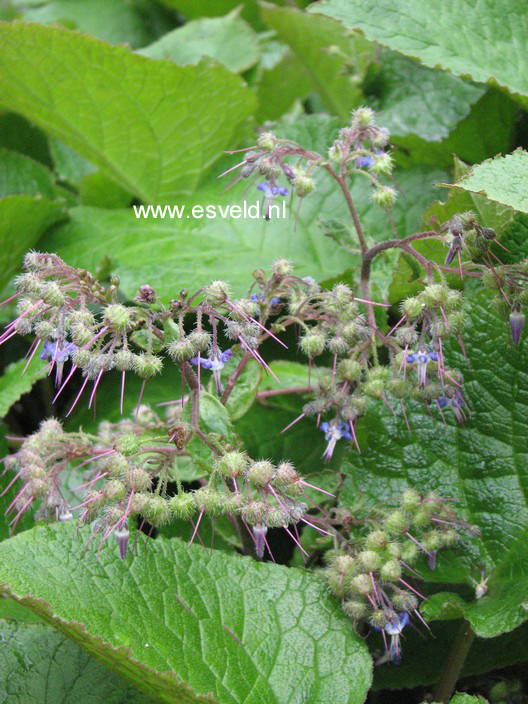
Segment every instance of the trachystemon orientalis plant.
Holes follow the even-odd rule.
[[[193,541],[198,536],[202,517],[228,517],[238,530],[245,551],[259,558],[271,553],[266,536],[269,528],[283,528],[306,558],[300,530],[306,523],[320,533],[326,565],[322,574],[352,620],[380,630],[385,642],[385,660],[400,660],[399,634],[411,618],[420,621],[419,592],[410,582],[418,577],[414,567],[423,554],[434,569],[437,550],[456,547],[459,527],[477,533],[455,514],[449,499],[406,490],[397,509],[373,508],[363,520],[335,503],[335,496],[320,488],[324,504],[314,507],[305,490],[314,489],[286,457],[280,462],[250,457],[241,443],[204,429],[199,406],[207,383],[225,406],[250,359],[276,378],[261,349],[266,340],[286,348],[283,334],[291,327],[297,334],[297,353],[308,362],[310,377],[307,387],[283,390],[304,395],[304,411],[281,431],[302,420],[323,433],[327,444],[320,460],[329,462],[339,441],[360,453],[356,426],[371,404],[383,404],[391,414],[401,412],[410,431],[405,403],[420,401],[432,415],[451,411],[460,424],[469,416],[462,371],[448,365],[445,345],[454,339],[465,355],[463,297],[460,290],[448,286],[446,274],[475,278],[494,293],[496,304],[510,321],[513,343],[520,343],[527,297],[528,262],[504,265],[497,255],[494,231],[479,224],[473,212],[460,213],[437,229],[385,240],[370,247],[349,189],[355,178],[369,179],[372,201],[389,214],[399,191],[390,180],[393,163],[387,130],[376,127],[372,110],[360,107],[325,154],[315,153],[292,141],[263,131],[254,146],[244,150],[237,181],[252,178],[266,202],[266,218],[275,198],[296,197],[295,220],[303,202],[315,189],[317,171],[323,169],[335,182],[347,204],[361,255],[357,288],[340,282],[326,289],[310,278],[298,276],[289,261],[280,259],[268,271],[257,269],[244,297],[233,296],[227,281],[213,281],[194,291],[182,290],[166,303],[148,283],[140,285],[134,300],[123,302],[116,276],[105,285],[89,272],[69,265],[55,254],[29,252],[24,259],[25,272],[16,281],[17,293],[3,304],[16,302],[18,315],[0,338],[1,344],[15,335],[33,336],[26,367],[37,353],[57,386],[54,402],[71,383],[78,384],[67,417],[83,398],[93,408],[103,375],[114,370],[120,374],[120,407],[122,413],[127,373],[139,376],[142,381],[136,412],[114,424],[103,419],[96,434],[65,431],[59,420],[48,419],[3,462],[12,475],[4,491],[16,483],[17,493],[7,510],[13,531],[23,514],[34,509],[36,520],[74,521],[92,526],[92,539],[99,538],[98,553],[112,535],[117,541],[121,558],[131,559],[130,529],[140,525],[148,531],[174,521],[191,521]],[[384,329],[375,316],[375,306],[389,307],[386,302],[372,300],[370,273],[380,253],[394,247],[415,259],[425,272],[420,292],[401,301],[401,311],[391,330]],[[148,380],[162,373],[164,365],[176,365],[182,373],[181,397],[162,416],[148,405]],[[178,458],[188,454],[189,442],[199,442],[209,454],[208,476],[192,489],[179,479]],[[447,246],[445,263],[435,263],[414,248],[415,241],[437,238]],[[69,474],[82,468],[88,474],[77,490],[84,493],[74,506],[66,487]]]

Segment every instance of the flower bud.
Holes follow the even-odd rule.
[[[282,462],[277,469],[273,481],[274,487],[283,488],[299,482],[300,480],[299,475],[292,464],[288,462]]]
[[[294,187],[296,195],[302,198],[310,194],[315,188],[315,183],[313,179],[303,173],[297,173],[295,177],[294,183]]]
[[[195,355],[199,352],[203,352],[207,350],[211,343],[211,336],[208,332],[201,330],[195,330],[189,335],[188,339],[191,344]]]
[[[108,473],[108,475],[114,479],[122,479],[127,471],[131,468],[125,457],[117,451],[114,455],[110,455],[106,462],[106,466],[105,468]]]
[[[368,620],[370,624],[376,628],[381,629],[385,627],[388,622],[387,617],[382,609],[377,609],[371,613]]]
[[[102,490],[102,492],[106,499],[113,501],[119,501],[124,498],[125,494],[125,485],[119,480],[114,479],[107,482]]]
[[[118,371],[130,371],[134,366],[135,360],[137,355],[127,350],[121,349],[114,355],[114,359],[115,367]]]
[[[404,513],[399,510],[395,510],[390,513],[385,519],[384,524],[384,528],[388,533],[392,535],[401,534],[405,533],[409,529],[408,521]]]
[[[352,124],[359,127],[365,127],[372,124],[374,120],[375,112],[370,108],[361,106],[352,112]]]
[[[418,491],[414,489],[410,488],[404,491],[402,495],[402,507],[405,511],[410,512],[414,512],[420,507],[422,502],[422,498]]]
[[[131,433],[126,433],[119,436],[116,440],[114,445],[114,449],[119,453],[126,456],[129,456],[138,452],[141,446],[141,442],[139,438],[135,435]]]
[[[367,611],[367,607],[365,603],[357,600],[347,600],[342,603],[342,609],[347,616],[356,621],[358,621],[366,615]]]
[[[261,133],[257,139],[257,145],[259,149],[270,151],[274,150],[275,142],[275,137],[272,132],[267,131]]]
[[[300,348],[304,354],[310,357],[315,357],[320,355],[323,353],[325,346],[325,337],[322,333],[313,331],[306,334],[300,339]]]
[[[40,296],[44,302],[51,306],[58,307],[62,305],[65,301],[65,297],[60,288],[58,284],[54,282],[45,282],[41,287],[40,292]]]
[[[374,155],[373,160],[368,169],[373,173],[379,175],[390,175],[392,172],[394,164],[391,156],[387,153],[383,152],[383,153]]]
[[[152,481],[150,474],[144,470],[139,468],[134,469],[130,469],[125,472],[124,479],[125,484],[128,490],[136,492],[144,492],[150,489]]]
[[[421,302],[419,298],[415,297],[410,297],[405,300],[402,305],[402,312],[411,320],[416,318],[421,315],[423,311],[423,307]]]
[[[369,575],[365,574],[359,574],[353,578],[350,582],[350,588],[354,591],[360,594],[365,595],[369,594],[372,590],[372,583]]]
[[[166,500],[160,496],[154,495],[150,495],[144,508],[142,514],[152,526],[158,526],[163,525],[171,521],[172,517],[172,513]]]
[[[206,303],[213,307],[217,307],[223,305],[229,297],[229,288],[227,283],[218,280],[213,282],[205,288],[204,294]]]
[[[34,498],[38,498],[44,496],[48,491],[50,487],[50,481],[48,480],[35,478],[30,481],[27,486],[26,491],[28,494]]]
[[[374,530],[366,536],[365,543],[368,550],[377,550],[385,548],[389,542],[389,538],[388,534],[381,530]]]
[[[352,383],[360,380],[362,374],[362,370],[361,366],[357,361],[350,359],[344,359],[339,362],[336,370],[339,377],[341,379]]]
[[[401,549],[401,558],[406,564],[411,564],[417,560],[421,553],[419,548],[413,541],[409,540],[402,544]]]
[[[395,189],[391,187],[387,186],[383,186],[375,189],[373,192],[371,197],[372,201],[381,207],[386,208],[392,208],[396,202],[397,194]]]
[[[288,525],[289,521],[289,517],[285,514],[283,510],[279,508],[271,508],[267,513],[263,522],[267,527],[272,528],[281,528]]]
[[[131,318],[131,312],[133,309],[128,308],[120,304],[112,304],[107,306],[104,313],[103,320],[104,324],[113,331],[120,332],[124,332],[128,330],[132,327]]]
[[[510,325],[513,341],[517,346],[520,342],[521,337],[525,323],[525,315],[518,309],[514,309],[510,315]]]
[[[247,473],[248,480],[256,486],[265,486],[272,482],[275,474],[275,469],[271,462],[265,460],[253,463]]]
[[[167,349],[169,355],[175,363],[180,363],[190,360],[194,356],[195,350],[189,338],[185,337],[184,338],[178,339],[171,342]]]
[[[53,331],[54,333],[54,328],[52,324],[47,321],[41,321],[36,323],[34,328],[35,336],[42,340],[46,340],[51,338]]]
[[[248,463],[247,457],[242,452],[236,451],[231,451],[223,455],[217,462],[216,467],[220,473],[229,478],[231,478],[239,476],[246,470]]]
[[[432,307],[436,305],[444,306],[448,297],[449,289],[445,286],[441,284],[429,284],[424,290],[421,295],[423,301],[427,307]]]
[[[94,335],[91,329],[81,324],[70,325],[70,331],[71,337],[73,342],[80,347],[87,345],[92,339]]]
[[[15,323],[14,327],[18,335],[27,335],[31,333],[32,329],[32,325],[31,321],[27,318],[19,318]]]
[[[162,371],[163,362],[161,358],[155,355],[147,353],[143,353],[136,356],[134,362],[134,371],[142,378],[149,379]]]
[[[272,273],[276,276],[284,277],[292,274],[294,270],[290,261],[286,259],[280,259],[275,261],[272,265]]]
[[[396,560],[390,560],[381,566],[380,575],[383,580],[390,581],[396,581],[400,579],[401,575],[401,568],[400,563]]]
[[[174,496],[169,501],[169,507],[174,517],[183,520],[187,520],[191,518],[196,511],[196,503],[192,493],[186,493]]]
[[[229,503],[228,498],[224,493],[211,489],[208,487],[204,487],[193,492],[194,499],[198,510],[207,514],[212,518],[225,514],[231,507]]]
[[[358,556],[358,560],[363,569],[367,572],[372,572],[376,570],[380,567],[382,561],[380,555],[372,550],[365,550],[360,552]]]
[[[136,514],[142,514],[148,502],[151,495],[144,493],[134,493],[129,500],[129,513],[133,515]]]
[[[397,611],[404,612],[408,612],[417,610],[418,605],[418,601],[417,597],[409,592],[403,591],[394,594],[392,598],[392,602],[394,607]]]
[[[268,504],[264,501],[253,501],[241,507],[240,511],[242,518],[251,525],[262,523],[268,512]]]
[[[127,548],[130,534],[128,528],[123,523],[123,527],[121,527],[114,532],[115,537],[118,544],[121,559],[125,559],[127,552]]]

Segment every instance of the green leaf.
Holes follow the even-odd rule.
[[[100,208],[115,209],[123,208],[129,205],[132,198],[131,194],[122,188],[102,172],[87,173],[82,180],[80,186],[80,198],[82,205],[88,206],[92,206]]]
[[[59,28],[27,24],[0,24],[0,100],[3,105],[25,115],[48,132],[59,138],[97,166],[123,188],[146,201],[165,203],[179,194],[192,192],[206,171],[225,149],[232,145],[240,128],[254,107],[254,98],[243,82],[220,65],[205,61],[196,66],[179,67],[168,61],[156,61],[139,56],[122,47],[113,47],[93,38]]]
[[[27,8],[23,14],[24,20],[44,24],[59,23],[69,28],[75,28],[84,33],[93,35],[112,44],[127,43],[133,47],[142,46],[152,41],[155,37],[149,22],[142,15],[137,2],[131,3],[126,0],[91,0],[87,2],[76,0],[51,0],[36,7]],[[149,8],[151,12],[155,8]]]
[[[416,62],[391,52],[386,51],[382,53],[380,65],[375,77],[371,75],[368,85],[376,97],[373,106],[380,113],[376,123],[390,130],[391,139],[413,135],[429,142],[439,142],[449,136],[462,119],[468,116],[472,106],[487,92],[484,87],[474,85],[463,79],[422,66]]]
[[[205,18],[192,21],[164,35],[161,39],[138,52],[144,56],[154,59],[169,59],[179,65],[196,64],[204,57],[209,57],[217,61],[234,73],[239,73],[248,69],[258,61],[259,51],[257,36],[248,24],[238,16],[240,12],[236,10],[224,17],[218,18]]]
[[[450,704],[487,704],[487,701],[483,697],[470,695],[466,693],[456,693],[452,699],[451,698]]]
[[[133,559],[118,560],[115,545],[105,547],[97,561],[92,550],[84,560],[79,559],[83,549],[74,526],[40,526],[0,545],[0,580],[10,594],[43,615],[62,632],[146,692],[155,692],[162,702],[210,701],[208,695],[221,704],[253,703],[286,704],[295,701],[330,701],[334,704],[362,704],[371,681],[371,664],[367,649],[317,577],[306,572],[219,553],[209,554],[199,547],[188,548],[178,540],[156,539],[145,549],[143,538]]]
[[[50,200],[54,199],[56,195],[52,174],[45,166],[22,154],[0,148],[0,198],[13,195],[22,195],[35,196],[40,195]]]
[[[482,83],[493,82],[515,93],[528,96],[528,58],[524,48],[528,41],[528,18],[519,0],[503,0],[500,4],[482,3],[478,0],[431,0],[426,4],[418,0],[327,0],[321,0],[310,8],[311,12],[327,15],[341,21],[347,28],[361,30],[367,38],[408,56],[418,59],[427,66],[434,68],[438,67]]]
[[[373,49],[360,37],[353,37],[336,22],[330,19],[311,16],[297,9],[289,7],[282,8],[266,3],[261,3],[262,17],[290,47],[307,72],[315,89],[326,107],[331,113],[345,119],[349,117],[351,109],[358,106],[363,98],[359,86]]]
[[[289,110],[297,99],[304,100],[312,90],[312,81],[309,75],[305,70],[301,61],[284,45],[277,42],[267,42],[262,49],[263,53],[272,44],[273,60],[267,61],[265,52],[259,65],[260,70],[256,86],[256,91],[258,102],[256,117],[257,123],[262,124],[268,120],[276,120]]]
[[[457,551],[439,555],[437,570],[427,578],[436,582],[470,584],[469,576],[478,574],[477,566],[484,564],[490,577],[488,594],[479,600],[459,601],[463,612],[479,636],[489,638],[512,630],[528,618],[525,606],[528,583],[528,565],[525,557],[528,547],[528,506],[524,489],[527,479],[528,456],[526,442],[528,407],[528,351],[526,347],[511,349],[508,344],[507,323],[498,318],[485,294],[474,296],[468,310],[468,325],[463,339],[471,367],[466,365],[460,351],[452,349],[448,352],[448,361],[462,370],[465,378],[464,390],[472,415],[464,427],[457,426],[452,415],[447,413],[447,429],[440,422],[434,425],[430,415],[417,404],[405,402],[412,433],[409,437],[401,412],[391,416],[384,407],[374,406],[358,425],[358,436],[363,454],[349,453],[341,468],[348,473],[340,497],[341,504],[352,505],[361,491],[369,503],[396,495],[408,485],[421,491],[435,490],[441,495],[457,498],[456,510],[470,523],[477,525],[482,533],[480,540],[465,535]]]
[[[8,623],[0,620],[0,640],[2,647],[0,658],[0,696],[4,702],[37,702],[41,704],[82,704],[147,704],[151,701],[124,680],[96,661],[64,636],[45,624]]]
[[[473,167],[454,184],[440,184],[448,187],[459,189],[474,194],[482,195],[494,202],[528,214],[528,194],[526,186],[528,182],[528,153],[519,147],[511,154],[504,156],[497,156]]]
[[[12,598],[0,598],[0,623],[6,620],[27,623],[42,623],[42,619],[32,611],[26,608]]]
[[[29,392],[35,382],[46,374],[45,366],[44,362],[39,359],[38,351],[34,356],[26,371],[22,377],[22,374],[28,360],[21,359],[8,365],[0,377],[0,418],[3,418],[7,413],[12,405],[21,398],[24,394]]]
[[[20,266],[23,255],[36,243],[49,226],[64,218],[62,206],[43,198],[24,195],[15,195],[0,199],[0,291]]]

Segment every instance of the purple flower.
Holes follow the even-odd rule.
[[[221,371],[225,365],[232,357],[232,352],[230,348],[222,352],[218,350],[211,352],[210,358],[195,357],[190,360],[192,364],[196,366],[199,364],[203,369],[212,370],[218,396],[222,396],[221,377]]]
[[[272,199],[278,196],[284,197],[288,195],[288,189],[276,185],[272,186],[267,182],[261,182],[257,185],[257,189],[263,192],[266,198]]]
[[[463,402],[461,394],[457,391],[455,398],[448,398],[443,396],[438,398],[437,401],[438,407],[442,410],[450,408],[454,414],[458,422],[463,426],[465,418],[462,410]]]
[[[42,360],[53,359],[60,364],[68,360],[73,353],[77,348],[77,346],[73,344],[65,344],[65,347],[58,346],[56,342],[47,341],[44,344],[43,348],[40,353],[40,359]]]
[[[353,437],[346,423],[339,423],[335,420],[330,423],[326,422],[320,423],[320,430],[325,433],[325,438],[328,444],[322,456],[326,463],[331,460],[337,441],[343,438],[352,442]]]
[[[255,294],[251,294],[251,301],[257,303],[261,302],[265,302],[265,295],[263,294],[259,294],[253,293]],[[273,306],[280,304],[281,300],[279,297],[272,297],[269,303]]]
[[[510,315],[510,324],[512,335],[513,341],[515,345],[519,345],[522,333],[525,323],[525,316],[518,307],[517,309],[514,308]]]
[[[370,167],[373,163],[374,161],[373,157],[369,156],[360,156],[355,159],[355,167],[358,169],[366,168]]]
[[[394,618],[385,625],[384,630],[387,634],[391,636],[391,641],[388,654],[390,662],[397,664],[401,662],[400,636],[403,630],[409,623],[409,615],[406,611],[398,615],[394,613]]]
[[[266,541],[265,537],[268,529],[264,524],[257,524],[252,527],[253,536],[255,541],[255,547],[256,553],[258,558],[262,558],[264,554]]]
[[[419,386],[422,387],[426,385],[427,371],[427,363],[430,361],[438,362],[438,357],[436,351],[422,349],[421,347],[417,352],[407,355],[406,363],[410,365],[417,364],[417,370]]]

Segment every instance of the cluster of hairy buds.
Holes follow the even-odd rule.
[[[412,568],[426,555],[430,569],[434,569],[437,552],[443,548],[450,548],[456,545],[461,528],[475,534],[476,530],[457,517],[451,507],[449,499],[443,499],[435,494],[421,496],[415,489],[409,489],[404,492],[397,508],[376,511],[369,517],[369,531],[342,541],[337,548],[326,553],[327,566],[320,571],[332,593],[341,600],[343,610],[356,624],[365,623],[381,632],[385,646],[385,656],[377,662],[399,662],[401,658],[400,635],[412,616],[426,625],[419,612],[420,600],[425,598],[410,582],[419,574]],[[391,638],[390,645],[387,640],[388,634]]]
[[[9,525],[12,533],[25,512],[38,506],[36,513],[36,520],[50,520],[65,521],[73,518],[68,499],[64,495],[61,477],[63,471],[70,468],[72,463],[91,454],[92,446],[89,437],[82,433],[65,433],[59,421],[52,418],[41,423],[38,431],[27,437],[17,452],[4,458],[5,471],[12,471],[14,475],[3,490],[2,496],[18,481],[16,495],[5,511],[6,516],[12,516]]]
[[[460,265],[460,257],[463,253],[472,260],[489,260],[492,242],[497,243],[495,233],[493,229],[481,226],[477,221],[475,213],[468,211],[454,216],[442,226],[441,232],[445,234],[444,240],[449,248],[445,262],[447,267],[457,257]]]
[[[240,168],[239,174],[229,187],[244,179],[265,179],[258,182],[257,189],[264,194],[266,203],[265,213],[266,219],[270,219],[270,209],[275,198],[287,196],[291,190],[299,199],[297,216],[303,199],[315,190],[316,184],[313,175],[317,167],[325,168],[335,177],[344,173],[365,175],[373,185],[372,200],[383,208],[393,207],[397,194],[395,189],[378,181],[381,175],[390,176],[393,166],[392,156],[385,151],[389,141],[388,130],[374,126],[374,111],[363,106],[352,112],[350,125],[340,130],[338,137],[330,147],[326,156],[307,149],[293,140],[280,138],[269,131],[261,132],[255,146],[227,153],[245,153],[243,160],[223,173],[222,176]],[[288,186],[280,185],[280,179]]]
[[[340,130],[338,137],[328,151],[328,157],[340,172],[363,174],[371,181],[373,188],[371,199],[382,208],[391,208],[396,201],[397,193],[393,187],[381,184],[379,176],[390,176],[393,168],[393,161],[391,156],[386,150],[389,144],[389,133],[387,129],[375,126],[375,112],[367,107],[361,107],[352,112],[350,125]]]
[[[37,508],[36,518],[63,521],[76,516],[78,524],[92,524],[93,537],[101,535],[100,548],[113,533],[117,540],[122,558],[126,557],[130,518],[136,518],[154,528],[178,520],[191,521],[196,518],[192,543],[204,514],[213,520],[224,515],[240,518],[254,542],[257,556],[262,557],[267,546],[266,535],[268,528],[284,528],[299,547],[299,541],[288,528],[302,521],[309,523],[305,516],[309,509],[302,499],[306,487],[317,489],[304,481],[291,463],[284,461],[276,466],[266,460],[254,461],[243,452],[232,448],[216,454],[208,480],[197,490],[185,491],[179,478],[178,459],[192,435],[192,429],[181,421],[168,425],[147,406],[141,406],[134,418],[112,423],[103,420],[96,436],[79,433],[66,433],[59,422],[53,419],[43,422],[38,432],[25,439],[18,451],[4,460],[6,469],[15,473],[3,493],[19,481],[23,484],[5,513],[15,513],[10,525],[13,531],[21,516],[31,508]],[[85,466],[88,480],[73,489],[68,487],[68,478]],[[67,496],[72,490],[82,497],[77,506],[71,506]],[[176,484],[177,494],[168,488]]]

